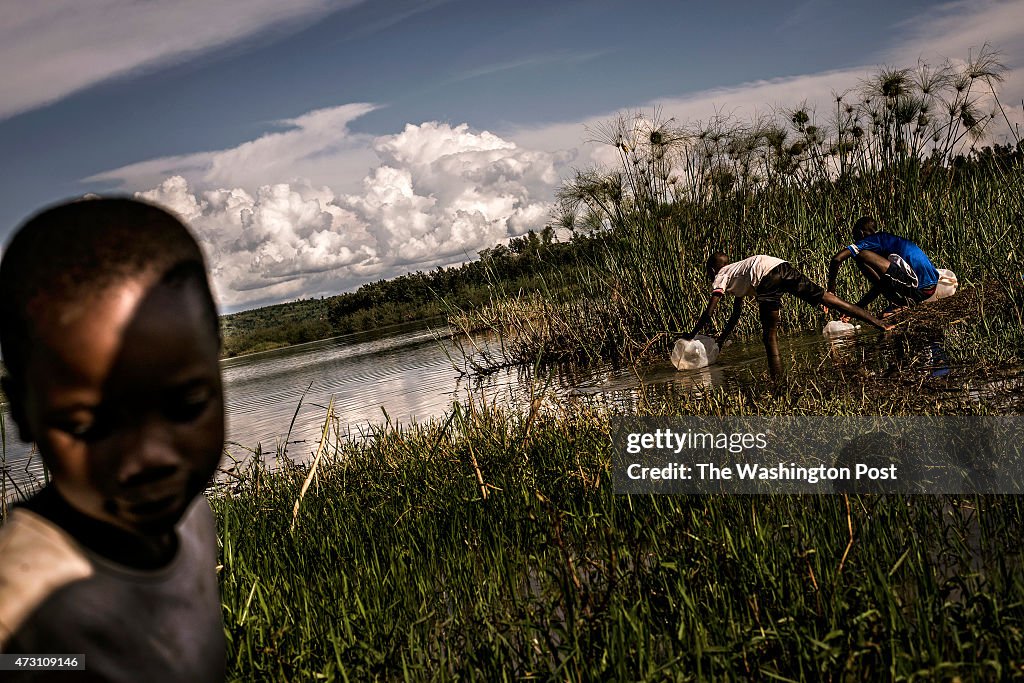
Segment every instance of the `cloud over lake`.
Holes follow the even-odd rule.
[[[296,169],[313,169],[318,180],[329,179],[332,167],[340,180],[366,156],[361,148],[351,146],[346,123],[369,108],[365,105],[347,105],[311,113],[290,122],[292,130],[267,135],[229,150],[148,161],[104,174],[103,180],[119,179],[130,187],[165,173],[170,175],[137,195],[175,210],[195,229],[207,252],[218,298],[223,306],[234,308],[309,295],[333,294],[366,281],[474,258],[479,250],[546,224],[561,170],[572,155],[528,149],[486,131],[472,131],[469,126],[434,122],[406,125],[401,132],[369,141],[375,164],[366,169],[354,192],[293,177]],[[288,182],[269,181],[284,174],[287,168]],[[325,134],[330,126],[337,134]]]

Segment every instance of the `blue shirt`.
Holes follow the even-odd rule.
[[[902,258],[914,271],[918,278],[918,289],[928,289],[938,284],[939,276],[937,270],[924,252],[912,241],[885,232],[879,231],[847,247],[855,257],[862,250],[872,251],[886,257],[895,254]]]

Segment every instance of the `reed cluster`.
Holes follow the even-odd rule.
[[[860,215],[873,215],[885,229],[919,243],[938,267],[953,269],[967,287],[990,279],[1000,282],[1020,306],[1024,301],[1020,245],[1024,240],[1024,147],[996,95],[1005,70],[991,51],[985,50],[963,64],[881,70],[855,91],[835,95],[835,110],[823,116],[802,106],[749,122],[725,117],[683,126],[657,112],[624,114],[593,131],[595,140],[616,150],[618,166],[577,171],[559,190],[558,224],[579,234],[603,235],[603,249],[572,273],[552,273],[549,288],[578,290],[580,305],[551,305],[538,314],[535,301],[517,299],[470,314],[476,322],[508,335],[527,324],[551,334],[519,335],[529,343],[515,350],[523,357],[559,359],[570,356],[635,361],[653,353],[663,356],[672,339],[691,328],[707,301],[709,290],[704,264],[711,251],[723,250],[735,260],[763,252],[789,260],[811,279],[824,285],[830,256],[852,240],[850,229]],[[824,321],[817,312],[794,302],[783,309],[783,328],[819,327]],[[863,292],[850,267],[841,273],[838,295],[855,302]],[[756,320],[749,320],[737,333],[749,333]],[[1002,137],[1008,144],[981,145]]]

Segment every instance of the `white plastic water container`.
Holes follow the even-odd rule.
[[[671,353],[671,361],[677,370],[691,370],[706,367],[715,362],[719,354],[720,350],[715,340],[707,335],[696,335],[692,340],[678,339]]]
[[[852,323],[844,322],[837,320],[833,320],[826,324],[822,330],[822,334],[827,337],[835,337],[853,334],[856,329],[860,327],[859,325],[855,325]]]
[[[958,286],[958,281],[954,272],[950,270],[938,268],[939,280],[933,295],[924,301],[928,302],[933,301],[951,296],[956,293]]]

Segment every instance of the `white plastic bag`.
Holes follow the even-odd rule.
[[[837,320],[832,320],[823,327],[822,334],[828,337],[833,337],[846,335],[854,333],[855,329],[861,326],[852,323],[844,322]]]
[[[958,281],[954,272],[950,270],[938,268],[939,280],[933,295],[924,301],[928,302],[933,301],[951,296],[956,293],[958,286]]]
[[[696,335],[692,340],[678,339],[671,353],[671,361],[677,370],[690,370],[702,368],[714,363],[719,354],[720,350],[714,339],[705,335]]]

